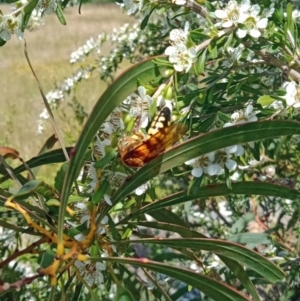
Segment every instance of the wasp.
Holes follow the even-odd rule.
[[[132,136],[124,137],[119,141],[118,147],[121,159],[124,164],[132,168],[137,168],[143,166],[178,141],[187,131],[188,127],[184,124],[170,124],[171,118],[171,111],[168,107],[164,107],[155,117],[146,135],[136,131]]]

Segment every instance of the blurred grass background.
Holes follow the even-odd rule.
[[[25,35],[29,57],[32,65],[39,79],[45,94],[50,90],[54,89],[56,84],[60,83],[77,69],[69,63],[70,54],[84,44],[91,37],[95,38],[102,32],[110,33],[114,28],[118,29],[125,23],[133,23],[134,19],[121,12],[120,8],[115,3],[106,3],[104,4],[84,4],[81,9],[81,14],[78,13],[78,6],[65,9],[66,26],[61,25],[55,14],[44,17],[45,25],[33,32],[26,31]],[[49,120],[46,125],[46,132],[42,135],[37,135],[37,121],[44,107],[43,101],[36,82],[28,66],[24,53],[24,41],[14,37],[0,49],[0,85],[1,89],[0,98],[0,145],[15,148],[23,159],[28,160],[37,154],[46,140],[54,133]],[[96,70],[90,79],[81,84],[76,89],[76,97],[85,108],[86,112],[90,112],[94,104],[108,85],[101,81]],[[0,8],[4,14],[10,13],[10,5],[0,4]],[[68,128],[68,124],[61,123],[55,113],[59,126]],[[74,138],[78,138],[78,132],[74,131]],[[61,128],[62,133],[71,129]],[[68,105],[64,105],[68,115]],[[105,52],[110,51],[106,47]],[[60,147],[57,142],[56,147]]]

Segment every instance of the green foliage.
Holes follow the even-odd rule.
[[[65,148],[61,138],[50,137],[38,155],[14,169],[9,158],[18,159],[18,152],[5,147],[0,147],[1,175],[0,201],[3,236],[0,242],[3,272],[0,287],[1,298],[44,300],[201,300],[292,300],[298,293],[299,277],[297,236],[299,231],[299,116],[300,90],[298,24],[291,3],[262,3],[232,2],[225,4],[197,2],[173,3],[124,3],[129,13],[141,13],[140,28],[124,26],[117,34],[99,36],[97,41],[89,41],[83,51],[76,53],[74,63],[87,58],[92,50],[98,50],[107,40],[118,41],[116,48],[107,57],[100,53],[93,65],[80,66],[81,73],[73,77],[73,89],[98,66],[101,78],[110,83],[87,118],[84,108],[75,97],[72,106],[79,125],[85,120],[81,133],[74,146]],[[28,26],[34,9],[38,9],[37,2],[29,1],[9,17],[18,18],[22,11],[22,32]],[[38,167],[62,162],[53,180],[53,186],[39,179]],[[48,93],[47,110],[57,109],[67,89],[58,87],[55,93]],[[48,4],[63,25],[67,24],[62,10],[67,6],[66,0],[62,5]],[[125,57],[133,64],[114,80],[114,74]],[[233,7],[240,18],[233,21],[228,13]],[[17,268],[23,262],[33,275]],[[0,34],[7,38],[6,29],[0,24]],[[62,149],[51,150],[57,139]],[[43,89],[39,86],[42,97],[46,100]],[[40,268],[36,273],[32,270],[37,264]]]

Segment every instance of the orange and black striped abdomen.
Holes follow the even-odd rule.
[[[137,168],[135,167],[140,167],[147,163],[171,146],[176,142],[185,134],[187,130],[187,126],[183,124],[171,124],[170,126],[171,113],[169,108],[165,107],[160,112],[154,119],[148,132],[150,137],[134,148],[130,150],[121,156],[123,163],[130,167]]]

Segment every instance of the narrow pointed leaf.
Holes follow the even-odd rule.
[[[37,156],[27,161],[26,160],[26,165],[30,168],[38,167],[44,165],[56,163],[61,163],[66,161],[65,157],[61,148],[56,150],[50,151],[46,153]],[[27,170],[24,164],[22,164],[13,170],[13,174],[17,175]],[[9,179],[9,175],[8,174],[3,172],[4,176],[0,179],[0,183],[2,183],[8,179]],[[72,147],[71,147],[66,148],[66,149],[69,155],[72,149]]]
[[[166,207],[179,204],[184,202],[193,200],[199,198],[205,198],[228,195],[229,194],[240,194],[251,195],[253,194],[258,195],[271,196],[285,198],[295,200],[299,200],[300,194],[297,190],[290,188],[270,183],[254,182],[240,182],[236,183],[232,183],[232,189],[230,189],[224,184],[216,184],[203,187],[195,194],[188,194],[187,190],[174,194],[145,206],[133,213],[129,215],[121,221],[123,223],[131,219],[135,218],[139,215],[143,213],[148,213],[151,211],[160,209]],[[129,183],[126,185],[130,185]]]
[[[97,258],[91,258],[92,261],[110,261],[116,263],[126,264],[130,264],[136,266],[143,267],[174,278],[186,283],[198,289],[206,295],[214,300],[219,301],[252,301],[247,296],[243,295],[236,290],[223,283],[220,282],[212,278],[201,275],[190,270],[152,261],[145,258],[138,259],[124,258],[115,257]]]
[[[180,226],[174,224],[159,222],[150,222],[140,221],[138,222],[130,222],[129,225],[137,225],[142,226],[148,228],[152,228],[164,230],[166,231],[175,232],[179,234],[183,237],[206,238],[206,236],[196,231]],[[230,259],[226,257],[219,255],[220,258],[226,265],[236,276],[241,282],[250,294],[255,301],[261,301],[257,293],[253,284],[246,273],[241,265],[235,260]]]
[[[141,243],[145,244],[150,243],[162,245],[172,247],[190,248],[192,249],[209,251],[214,253],[237,261],[247,266],[255,271],[264,277],[272,283],[274,283],[279,280],[285,277],[285,273],[280,269],[276,265],[265,258],[258,253],[248,249],[240,245],[230,242],[222,240],[216,239],[200,239],[196,238],[182,239],[161,239],[151,239],[131,240],[130,243]]]

